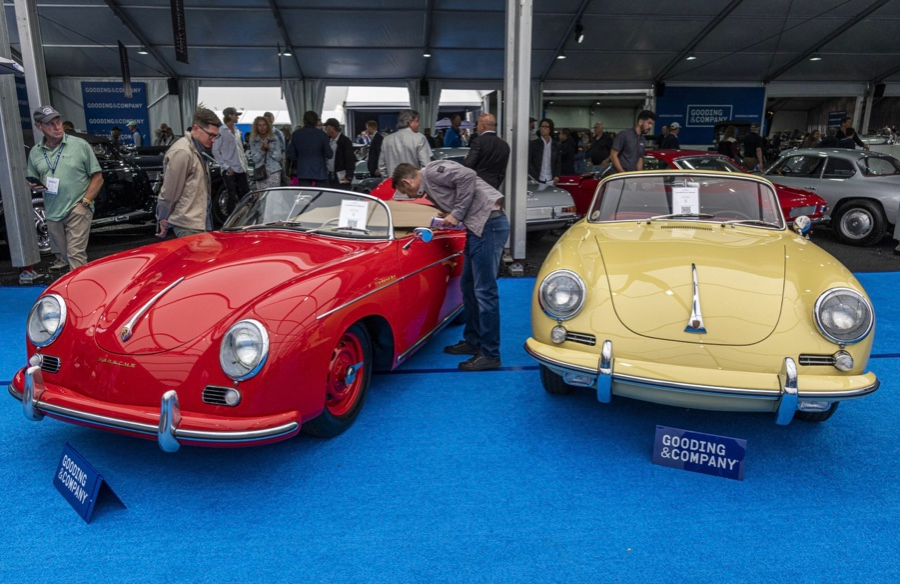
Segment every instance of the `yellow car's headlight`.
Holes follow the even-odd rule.
[[[263,325],[256,320],[248,319],[236,323],[231,327],[222,340],[220,348],[220,364],[225,374],[237,381],[251,378],[260,371],[266,360],[269,350],[269,340],[267,332]]]
[[[867,336],[872,329],[874,322],[874,313],[870,304],[866,298],[855,290],[843,288],[829,290],[822,294],[816,302],[814,312],[817,325],[822,335],[834,342],[841,344],[850,344],[858,342]]]
[[[39,298],[29,312],[27,323],[27,335],[30,341],[37,347],[47,346],[55,340],[61,332],[66,320],[67,311],[65,301],[59,296],[55,294],[49,294]]]
[[[566,320],[575,316],[584,305],[586,288],[584,283],[578,274],[569,270],[557,270],[545,277],[540,286],[539,293],[539,299],[542,310],[550,317],[560,320]]]

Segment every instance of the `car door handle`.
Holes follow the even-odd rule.
[[[808,190],[812,190],[812,191],[816,190],[816,187],[814,186],[805,186],[804,189]]]

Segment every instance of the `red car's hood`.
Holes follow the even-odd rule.
[[[112,354],[149,354],[169,350],[184,344],[207,332],[224,318],[244,311],[253,300],[304,275],[354,255],[354,244],[268,231],[263,238],[259,233],[209,233],[138,249],[97,262],[73,274],[64,287],[70,307],[87,319],[91,311],[99,312],[93,333],[99,346]],[[123,329],[128,325],[130,335],[123,335]]]

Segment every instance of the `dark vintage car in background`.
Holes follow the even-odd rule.
[[[643,170],[662,170],[673,169],[707,171],[718,171],[734,173],[748,173],[749,171],[726,156],[713,152],[694,150],[662,150],[648,150],[643,160]],[[776,184],[775,190],[786,221],[791,225],[796,217],[803,215],[808,217],[812,224],[826,223],[830,219],[827,213],[827,201],[814,193],[800,189]],[[579,214],[585,215],[592,201],[601,176],[591,174],[560,177],[559,185],[571,193],[578,208]]]
[[[211,201],[212,221],[215,228],[221,227],[227,218],[237,205],[238,199],[230,200],[225,185],[220,166],[211,155],[204,153],[203,156],[209,168],[211,181]],[[134,149],[124,149],[125,156],[145,171],[151,183],[155,197],[159,192],[162,184],[164,159],[168,146],[162,147],[154,146]]]
[[[146,172],[137,164],[111,145],[107,137],[76,134],[76,136],[85,140],[91,145],[101,167],[104,183],[95,201],[93,228],[115,224],[147,222],[155,217],[156,196]],[[43,203],[43,197],[40,191],[31,191],[34,211],[34,222],[40,254],[45,255],[51,254]],[[0,238],[6,239],[6,227],[0,203]]]

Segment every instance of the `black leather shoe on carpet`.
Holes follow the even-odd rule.
[[[501,365],[501,360],[489,358],[482,355],[477,355],[466,361],[459,364],[458,368],[464,371],[481,371],[499,368]]]
[[[451,346],[446,346],[443,350],[444,353],[455,355],[478,355],[480,350],[465,341],[461,341],[456,344]]]

